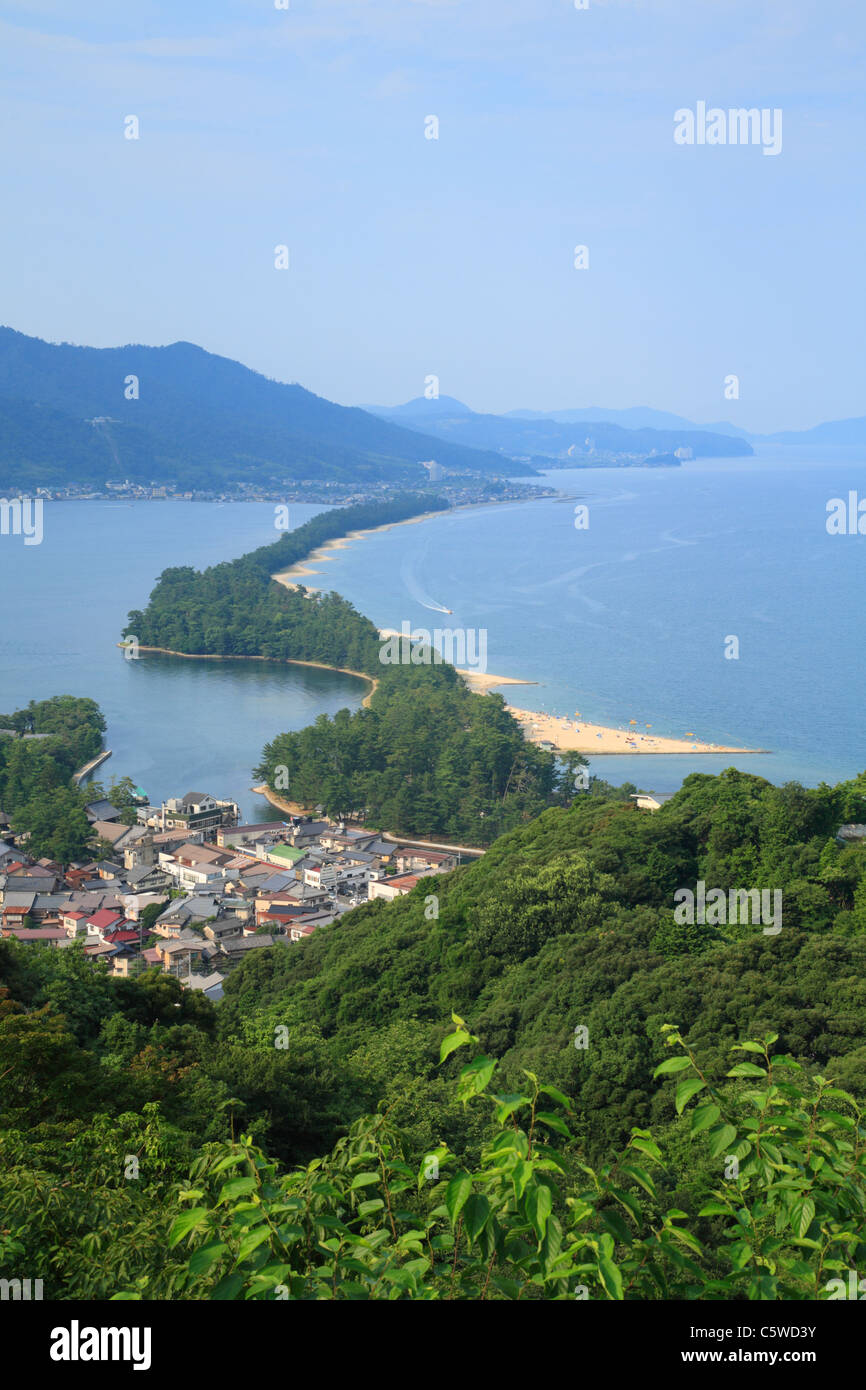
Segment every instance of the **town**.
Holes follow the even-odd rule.
[[[138,805],[136,824],[125,824],[118,809],[103,798],[85,808],[101,857],[66,868],[48,858],[31,859],[0,813],[0,936],[59,949],[79,944],[88,959],[105,963],[113,977],[127,977],[154,968],[177,977],[184,988],[200,991],[213,1001],[220,1000],[225,976],[253,950],[292,946],[363,902],[404,896],[422,880],[457,867],[461,854],[399,843],[390,837],[321,819],[301,816],[241,825],[236,803],[193,791],[155,806]]]

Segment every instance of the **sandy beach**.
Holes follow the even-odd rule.
[[[537,743],[550,743],[557,751],[590,754],[749,754],[765,753],[770,750],[723,745],[705,742],[689,734],[680,738],[655,735],[646,726],[621,729],[595,724],[582,719],[568,719],[509,706],[510,712],[522,725],[527,737]]]
[[[651,724],[637,724],[619,728],[527,710],[505,701],[511,715],[522,725],[526,738],[533,742],[550,744],[556,751],[589,754],[732,754],[765,753],[770,750],[715,744],[699,740],[688,730],[681,738],[653,735]],[[466,669],[456,668],[473,693],[484,695],[501,686],[536,685],[540,682]],[[383,628],[378,631],[382,639],[401,635],[396,629]]]
[[[308,815],[314,808],[314,804],[297,803],[281,797],[266,784],[266,782],[251,788],[253,792],[266,798],[272,806],[286,814],[300,816]]]
[[[299,588],[297,581],[319,573],[318,565],[332,558],[332,552],[341,550],[356,540],[379,531],[387,531],[397,526],[413,525],[434,517],[445,515],[444,511],[432,511],[397,522],[386,523],[381,526],[348,532],[345,536],[332,539],[310,552],[305,560],[297,562],[284,571],[273,575],[273,579],[289,588]],[[318,592],[317,586],[303,585],[312,592]]]

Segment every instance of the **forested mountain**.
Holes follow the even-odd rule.
[[[0,329],[0,487],[128,480],[145,483],[170,481],[195,489],[227,488],[239,482],[273,484],[304,480],[421,482],[429,476],[421,463],[434,459],[449,470],[479,474],[532,473],[532,468],[514,463],[505,468],[499,455],[425,437],[354,408],[344,408],[295,385],[280,383],[186,342],[162,347],[135,345],[103,349],[48,343],[4,327]]]
[[[255,952],[229,978],[219,1007],[156,972],[115,982],[73,950],[40,952],[0,941],[0,1210],[0,1277],[28,1267],[44,1272],[46,1298],[827,1299],[836,1271],[863,1267],[866,1223],[863,1018],[866,1007],[866,846],[837,843],[835,826],[863,814],[866,778],[809,792],[732,771],[716,777],[695,774],[660,812],[651,815],[614,796],[582,797],[499,839],[479,863],[425,881],[399,902],[364,905],[299,944]],[[673,890],[700,878],[717,885],[767,884],[784,892],[784,927],[773,937],[755,927],[678,927],[672,915]],[[136,1181],[128,1181],[129,1154],[138,1155]]]

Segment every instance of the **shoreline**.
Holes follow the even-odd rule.
[[[596,724],[582,718],[574,719],[527,710],[506,703],[506,708],[521,725],[528,740],[537,743],[551,743],[556,752],[574,752],[586,755],[747,755],[768,754],[772,750],[709,743],[692,736],[678,738]]]
[[[325,562],[331,558],[330,552],[338,551],[348,547],[352,542],[368,535],[389,530],[395,527],[416,524],[432,518],[439,517],[463,508],[448,508],[442,510],[427,512],[400,521],[385,523],[379,526],[347,532],[344,536],[331,539],[312,551],[302,560],[296,562],[284,571],[271,575],[272,579],[290,589],[304,588],[311,592],[321,592],[318,588],[293,582],[308,575],[318,574],[319,570],[314,567],[314,563]]]
[[[140,644],[138,651],[169,655],[192,660],[215,660],[274,661],[278,663],[293,664],[333,671],[349,675],[367,682],[371,687],[361,703],[362,707],[367,708],[379,683],[378,679],[351,668],[334,666],[327,663],[301,659],[268,657],[259,655],[200,653],[187,653],[160,647],[148,646]],[[123,642],[117,642],[117,646],[122,649],[127,645]]]
[[[410,847],[420,847],[461,853],[481,857],[487,852],[483,847],[475,846],[456,845],[427,839],[409,839],[389,831],[369,831],[377,834],[382,839],[398,845]],[[272,806],[293,815],[309,815],[313,807],[289,801],[277,795],[265,782],[251,788],[252,792],[265,797]],[[359,829],[364,827],[354,826]]]
[[[747,755],[768,754],[772,750],[709,743],[692,737],[677,738],[669,736],[655,735],[594,723],[582,718],[578,720],[529,710],[513,705],[506,698],[505,707],[523,728],[524,735],[530,742],[551,744],[556,752],[575,752],[587,755]],[[486,695],[499,686],[538,685],[542,682],[461,668],[455,668],[473,694]],[[401,637],[402,633],[390,628],[381,628],[379,632],[380,638]]]
[[[711,743],[699,739],[689,732],[684,738],[637,732],[637,721],[630,721],[633,729],[597,724],[578,717],[572,719],[525,709],[505,701],[505,708],[521,726],[526,740],[547,746],[554,752],[588,755],[768,755],[772,750]],[[432,511],[378,526],[354,530],[325,542],[285,570],[272,575],[272,579],[289,589],[304,588],[313,593],[319,592],[318,588],[294,582],[321,572],[316,567],[358,539],[399,526],[413,525],[460,510],[499,503],[470,504],[463,507]],[[294,658],[271,658],[255,655],[192,654],[159,647],[140,646],[139,651],[197,659],[226,660],[278,660],[347,674],[367,682],[370,688],[361,703],[362,708],[368,707],[379,683],[377,678],[353,669]],[[542,684],[536,681],[455,667],[472,694],[486,695],[501,686]],[[252,789],[266,795],[278,809],[289,809],[294,803],[283,803],[261,787]],[[382,640],[403,634],[383,627],[378,633]],[[647,731],[653,726],[647,722],[644,727]]]
[[[300,803],[292,802],[278,796],[265,782],[251,788],[251,792],[265,797],[272,806],[291,815],[308,815],[313,808]]]

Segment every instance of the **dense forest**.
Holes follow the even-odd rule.
[[[310,593],[274,582],[270,578],[305,558],[317,547],[349,532],[403,521],[424,511],[444,511],[448,504],[441,498],[403,492],[387,502],[355,505],[321,512],[293,531],[284,532],[280,539],[239,558],[199,572],[190,567],[172,567],[161,574],[144,611],[131,611],[123,635],[136,637],[143,646],[159,646],[189,654],[258,655],[279,659],[312,660],[374,674],[380,672],[378,630],[340,595]]]
[[[367,709],[339,711],[333,718],[323,715],[301,731],[282,734],[267,745],[255,774],[279,793],[305,805],[321,804],[328,814],[413,836],[441,836],[471,845],[486,845],[511,826],[523,823],[549,805],[571,801],[574,769],[584,759],[574,756],[559,763],[553,755],[528,742],[500,696],[472,694],[452,666],[384,667]]]
[[[0,1211],[0,1275],[38,1269],[49,1297],[771,1299],[832,1297],[830,1280],[866,1259],[863,1095],[866,1075],[866,846],[837,840],[839,825],[864,818],[866,775],[836,787],[777,786],[733,770],[716,777],[693,774],[663,810],[649,815],[618,795],[581,796],[500,837],[479,862],[425,881],[400,901],[362,906],[299,944],[256,952],[229,976],[219,1007],[155,973],[116,982],[78,955],[0,943]],[[672,913],[675,889],[702,880],[717,886],[764,885],[784,893],[783,930],[770,937],[757,926],[679,927]]]
[[[83,854],[92,836],[83,805],[93,797],[74,786],[71,775],[100,751],[106,723],[94,700],[65,695],[38,702],[31,701],[25,709],[0,715],[0,809],[9,817],[14,832],[28,834],[27,849],[33,857],[46,856],[66,865]]]

